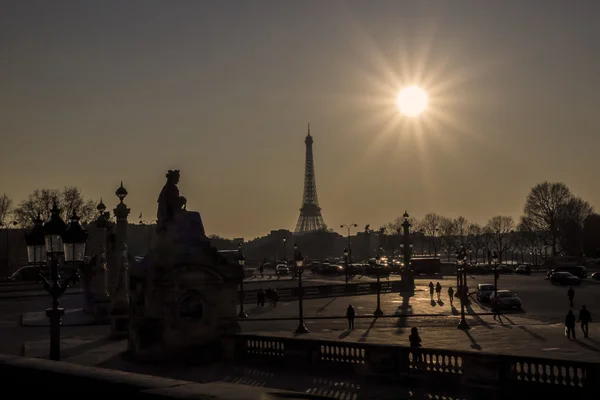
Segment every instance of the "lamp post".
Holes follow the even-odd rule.
[[[466,252],[463,245],[456,253],[457,267],[457,274],[459,275],[460,287],[459,297],[461,305],[461,319],[457,329],[466,330],[470,328],[465,318],[465,300],[466,292],[465,288],[466,284],[466,277],[464,265],[466,256]]]
[[[495,250],[492,255],[493,270],[494,276],[494,295],[496,299],[497,297],[497,282],[499,277],[498,268],[499,262],[499,258],[498,254]]]
[[[244,270],[245,259],[242,250],[242,244],[239,242],[238,247],[239,256],[238,259],[239,265],[241,266],[243,275],[240,284],[240,295],[239,293],[240,299],[239,298],[240,306],[240,310],[237,318],[247,318],[248,316],[244,310],[244,301],[245,297],[244,292],[244,281],[245,277]]]
[[[377,306],[375,311],[374,312],[374,316],[377,317],[381,316],[384,314],[380,307],[380,290],[381,286],[380,282],[381,264],[381,257],[379,253],[376,258],[376,266],[377,288]]]
[[[294,279],[298,277],[298,269],[297,265],[294,265],[293,269],[293,273],[292,278]],[[295,259],[298,252],[298,247],[297,243],[294,243],[293,247],[294,253],[294,262],[295,264]]]
[[[304,323],[303,316],[303,293],[302,278],[304,263],[301,253],[297,250],[297,246],[295,246],[296,250],[295,259],[296,268],[298,272],[298,277],[299,277],[298,281],[299,313],[299,324],[296,330],[296,334],[308,333],[308,329],[306,327]]]
[[[62,317],[64,313],[64,308],[60,308],[60,297],[66,290],[71,282],[76,282],[78,279],[76,263],[83,262],[88,235],[79,222],[79,218],[74,211],[67,226],[62,219],[55,200],[50,217],[43,225],[43,232],[45,240],[46,253],[49,257],[50,269],[48,277],[41,275],[45,290],[52,296],[52,307],[46,310],[46,314],[50,321],[50,360],[60,361],[60,326]],[[59,257],[64,257],[64,262],[72,266],[71,276],[62,281],[59,272]],[[28,249],[28,254],[32,254],[37,261],[37,255],[41,255],[41,251],[38,246],[32,244]],[[33,232],[40,229],[34,226]]]
[[[351,259],[352,251],[351,247],[350,234],[351,228],[357,227],[359,226],[355,223],[350,223],[352,224],[344,224],[340,225],[340,228],[346,228],[347,230],[347,239],[348,259],[348,263],[351,264]]]
[[[346,248],[344,248],[343,255],[344,255],[345,271],[345,283],[348,284],[348,264],[349,250]]]
[[[285,235],[282,240],[283,242],[283,251],[284,261],[287,267],[287,257],[286,246],[287,238]]]
[[[9,256],[10,258],[9,249],[9,237],[10,227],[11,225],[16,226],[18,222],[14,221],[12,221],[5,224],[1,222],[0,223],[0,227],[4,227],[5,233],[5,260],[6,276],[9,277],[10,271],[10,263]]]

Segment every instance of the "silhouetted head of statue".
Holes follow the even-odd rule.
[[[178,184],[180,179],[180,171],[178,170],[168,170],[166,177],[168,182],[174,184]]]

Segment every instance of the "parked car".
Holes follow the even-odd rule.
[[[594,272],[591,276],[592,279],[595,280],[600,280],[600,272]]]
[[[549,279],[552,274],[558,272],[567,272],[572,274],[581,279],[586,278],[587,276],[587,268],[584,266],[560,266],[550,270],[547,274],[547,278]]]
[[[509,290],[498,290],[497,295],[498,303],[501,308],[513,308],[522,309],[522,304],[521,299],[513,292]],[[496,297],[493,292],[490,296],[490,302],[493,302]]]
[[[40,276],[40,267],[36,266],[25,266],[20,268],[9,277],[8,280],[13,281],[26,281],[37,282],[41,281]]]
[[[531,269],[529,266],[523,265],[521,265],[517,267],[515,271],[515,274],[524,275],[531,275]]]
[[[485,283],[481,283],[483,284],[478,284],[476,297],[477,295],[477,300],[481,302],[485,302],[489,301],[491,293],[492,295],[494,291],[494,286],[493,284]]]
[[[276,266],[275,271],[276,275],[288,275],[290,274],[290,270],[287,265],[281,264]]]
[[[552,284],[556,284],[572,286],[577,286],[581,284],[581,279],[572,274],[568,272],[554,272],[549,279]]]
[[[498,273],[501,274],[511,274],[515,272],[515,268],[514,270],[513,267],[506,265],[499,265],[497,268]]]

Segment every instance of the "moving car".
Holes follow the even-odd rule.
[[[549,279],[552,274],[558,272],[567,272],[572,274],[581,279],[586,278],[587,276],[587,268],[584,266],[560,266],[550,270],[547,274],[547,279]]]
[[[286,265],[282,264],[278,265],[277,264],[275,271],[276,275],[289,275],[290,271],[290,270]]]
[[[573,286],[577,286],[581,284],[581,279],[572,274],[568,272],[554,272],[549,279],[552,284],[557,284]]]
[[[490,300],[490,295],[493,294],[494,290],[494,286],[493,284],[485,283],[481,283],[483,284],[478,284],[477,291],[477,300],[481,302],[485,302]]]
[[[498,290],[497,293],[498,303],[501,308],[514,308],[521,309],[522,307],[521,299],[513,292],[509,290]],[[494,292],[490,296],[490,302],[494,301],[495,297]]]
[[[8,280],[13,281],[24,281],[37,282],[41,281],[40,274],[41,269],[37,266],[25,266],[20,268],[9,277]]]
[[[592,279],[595,280],[600,280],[600,272],[594,272],[591,276]]]
[[[531,270],[529,266],[523,265],[521,265],[516,268],[515,273],[521,275],[531,275]]]

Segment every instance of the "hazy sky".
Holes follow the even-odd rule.
[[[291,1],[181,1],[169,0],[39,1],[0,1],[0,190],[19,202],[36,188],[80,187],[86,197],[103,200],[111,208],[118,202],[113,193],[123,179],[134,222],[141,211],[146,219],[155,218],[157,198],[167,169],[181,169],[180,192],[188,198],[188,209],[201,211],[208,232],[226,236],[251,238],[277,228],[295,228],[303,191],[304,141],[308,121],[313,133],[317,188],[325,222],[333,229],[350,222],[377,227],[407,211],[418,217],[432,211],[482,222],[496,214],[519,216],[528,190],[541,180],[564,181],[572,190],[600,208],[600,185],[597,176],[600,135],[598,113],[600,90],[600,4],[597,0],[431,1]],[[400,87],[417,83],[430,93],[430,109],[416,121],[400,116],[393,102]]]

